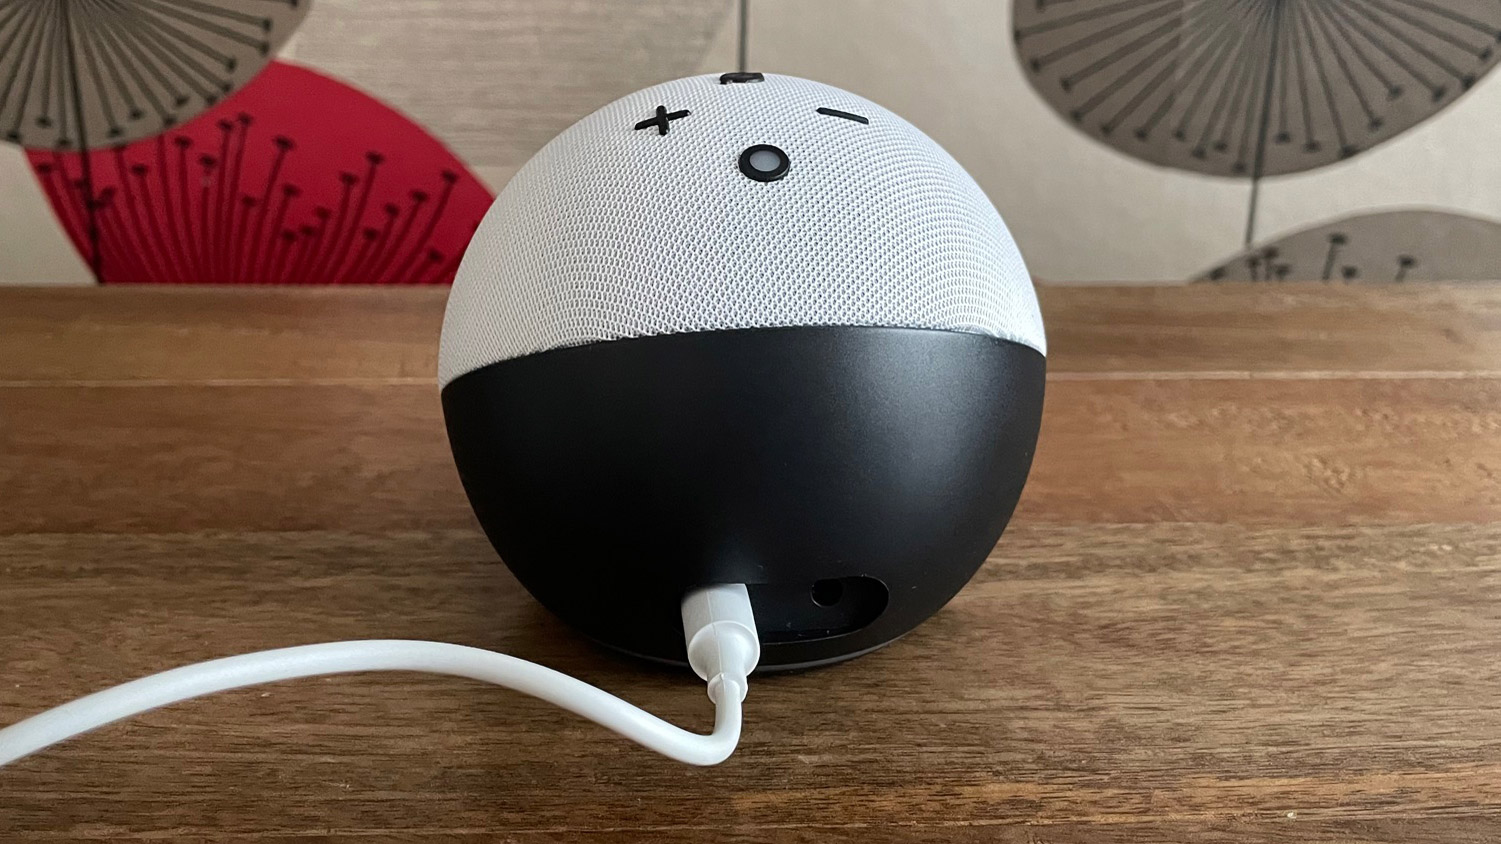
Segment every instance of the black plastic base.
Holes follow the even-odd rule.
[[[487,536],[515,575],[543,604],[595,640],[651,659],[684,661],[679,601],[693,584],[747,582],[762,635],[764,668],[807,667],[858,655],[901,636],[935,613],[968,581],[998,539],[1020,495],[1035,448],[1044,392],[1045,359],[1030,347],[977,334],[930,330],[847,327],[801,327],[692,333],[598,343],[505,361],[465,374],[444,387],[442,399],[450,440],[464,486]]]

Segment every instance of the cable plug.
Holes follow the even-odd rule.
[[[719,706],[729,694],[736,704],[744,700],[748,689],[748,678],[759,662],[760,643],[746,585],[741,584],[721,584],[693,589],[685,595],[681,608],[688,662],[697,675],[708,682],[708,696]]]

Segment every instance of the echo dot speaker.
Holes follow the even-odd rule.
[[[834,87],[792,77],[738,73],[676,80],[626,96],[566,129],[522,167],[492,205],[467,250],[448,301],[440,349],[441,399],[458,472],[479,520],[503,561],[541,602],[584,634],[620,650],[661,661],[685,661],[682,596],[696,585],[746,583],[759,629],[762,669],[806,667],[855,656],[899,638],[939,610],[968,581],[997,542],[1020,495],[1034,453],[1044,392],[1045,338],[1035,294],[1021,256],[999,215],[972,178],[931,139],[886,109]]]

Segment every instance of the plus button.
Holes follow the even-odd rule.
[[[656,109],[654,116],[635,124],[634,129],[638,130],[656,127],[660,136],[668,134],[670,121],[680,119],[689,115],[689,110],[681,110],[669,113],[664,106],[658,105]]]

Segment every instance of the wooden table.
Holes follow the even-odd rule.
[[[973,583],[940,615],[891,648],[834,668],[753,682],[744,745],[723,767],[697,770],[660,759],[580,720],[517,694],[458,680],[396,675],[339,677],[247,690],[170,707],[0,769],[0,841],[181,839],[389,841],[1476,842],[1501,840],[1501,287],[1262,285],[1044,290],[1052,348],[1046,418],[1034,473],[1011,529]],[[0,290],[0,724],[130,677],[204,658],[312,641],[364,637],[438,638],[503,650],[575,673],[688,727],[707,728],[711,712],[698,681],[596,650],[538,608],[508,575],[474,525],[447,453],[432,376],[442,290],[108,289]]]

